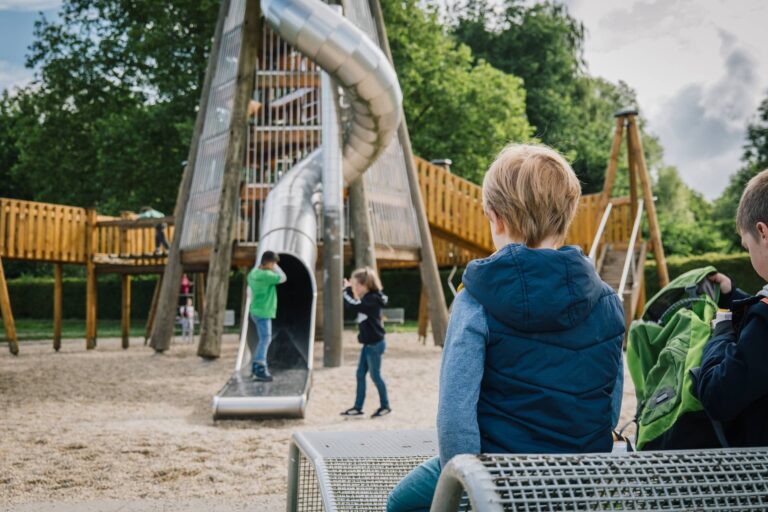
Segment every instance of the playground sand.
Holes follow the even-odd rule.
[[[414,333],[389,334],[383,369],[394,413],[381,419],[343,419],[338,413],[353,404],[355,363],[359,352],[354,331],[344,333],[344,366],[332,369],[322,368],[322,344],[316,345],[314,381],[306,416],[304,420],[212,421],[211,397],[222,387],[231,372],[237,348],[235,336],[225,336],[221,359],[208,363],[195,356],[196,346],[176,344],[165,355],[157,355],[135,338],[130,349],[124,352],[116,339],[100,340],[97,350],[86,351],[82,340],[66,340],[59,354],[52,350],[49,343],[22,342],[20,355],[14,358],[1,346],[0,365],[0,510],[103,510],[106,503],[130,503],[129,510],[198,510],[192,503],[216,504],[223,509],[284,510],[288,445],[291,433],[303,430],[356,430],[433,428],[436,412],[440,349],[418,343]],[[630,419],[635,406],[631,384],[626,386],[622,419]],[[378,404],[375,388],[369,383],[366,410],[371,413]]]

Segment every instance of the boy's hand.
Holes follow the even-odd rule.
[[[728,295],[732,290],[732,282],[730,278],[725,275],[721,273],[717,273],[712,275],[708,276],[708,279],[714,283],[720,284],[719,285],[722,293]]]
[[[344,278],[343,281],[343,288],[347,288],[351,286],[351,284],[348,279]]]

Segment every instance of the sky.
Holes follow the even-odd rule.
[[[768,0],[561,0],[575,17],[583,22],[587,30],[585,56],[590,73],[613,81],[624,80],[637,92],[640,113],[648,120],[648,129],[658,136],[665,151],[665,163],[676,166],[687,184],[710,199],[716,198],[727,184],[729,175],[739,168],[747,123],[755,113],[760,100],[768,94]],[[52,18],[61,0],[0,0],[0,90],[29,82],[33,73],[23,67],[26,49],[33,39],[33,24],[40,10]]]
[[[727,184],[729,175],[738,169],[748,121],[754,117],[758,105],[768,94],[768,5],[765,0],[629,0],[614,1],[590,0],[565,0],[572,15],[583,22],[588,32],[585,55],[590,73],[614,81],[623,80],[636,90],[641,114],[648,120],[649,130],[658,136],[665,151],[665,163],[676,166],[687,184],[710,199],[717,197]]]

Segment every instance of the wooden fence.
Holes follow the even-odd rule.
[[[0,257],[7,259],[80,264],[85,264],[87,257],[86,235],[88,226],[88,214],[87,209],[60,205],[10,199],[0,199]]]

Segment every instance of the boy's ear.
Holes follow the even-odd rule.
[[[494,211],[488,207],[487,214],[491,222],[493,231],[498,235],[504,234],[506,231],[506,229],[503,222]]]
[[[760,242],[764,243],[768,243],[768,224],[759,221],[756,225],[756,229],[759,236]]]

